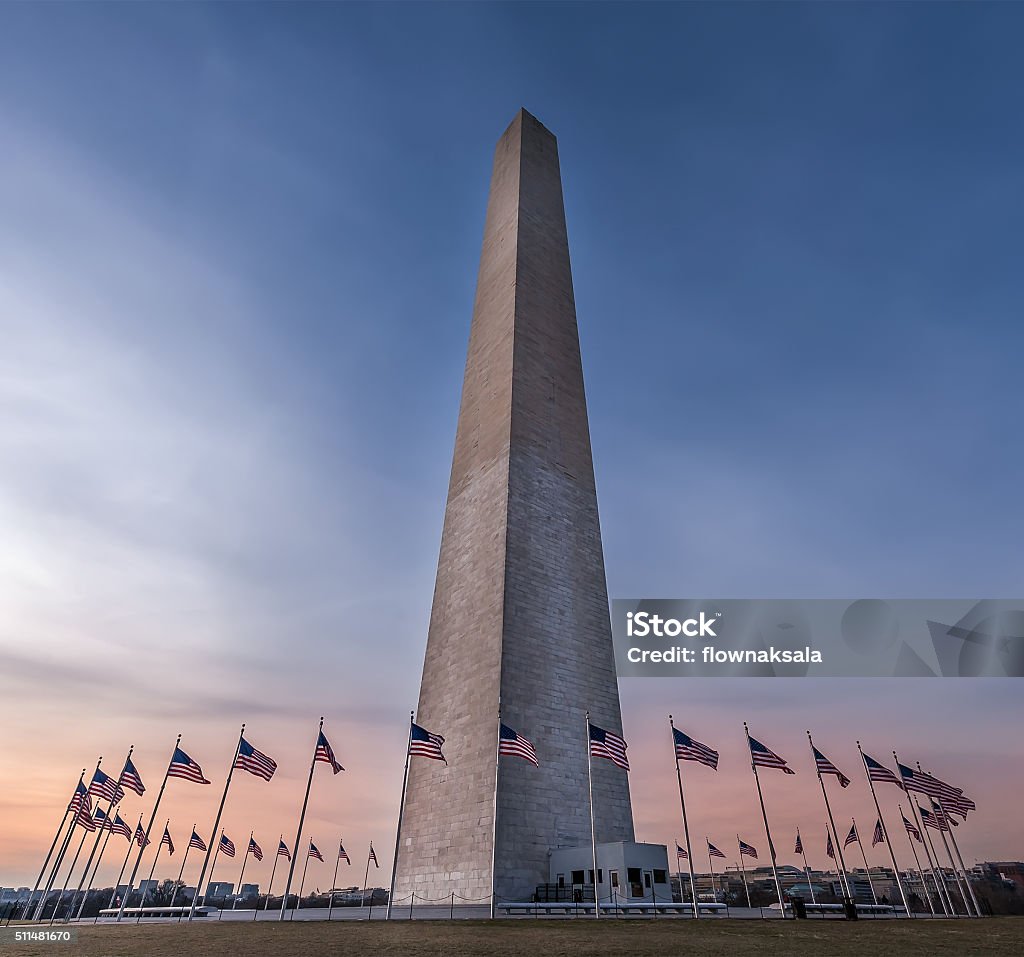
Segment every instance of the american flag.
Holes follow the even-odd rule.
[[[859,835],[858,835],[855,823],[854,823],[844,841],[844,847],[848,846],[853,843],[859,843]]]
[[[379,868],[379,864],[371,841],[369,852],[369,859],[374,863],[375,867]]]
[[[98,768],[94,772],[89,788],[89,794],[93,796],[110,802],[117,803],[124,797],[124,790],[118,786],[116,781]]]
[[[314,762],[321,762],[328,763],[332,768],[334,775],[344,770],[344,769],[336,759],[333,749],[328,741],[322,731],[320,731],[315,750],[314,758]]]
[[[128,788],[134,791],[137,795],[142,796],[145,790],[142,780],[138,772],[130,758],[127,758],[118,783],[124,788]]]
[[[97,825],[92,815],[92,811],[91,800],[87,792],[83,796],[75,814],[74,823],[79,824],[86,830],[91,832],[97,830]]]
[[[942,796],[941,800],[943,805],[950,813],[956,814],[966,819],[968,811],[977,809],[974,801],[962,795],[955,797]]]
[[[261,848],[257,842],[251,837],[248,847],[247,853],[252,855],[257,861],[263,861],[263,853]]]
[[[277,764],[273,759],[254,748],[243,738],[241,737],[234,767],[245,770],[267,781],[271,779],[277,768]]]
[[[797,830],[796,840],[795,845],[794,853],[799,854],[803,854],[803,849],[802,842],[799,830]]]
[[[201,767],[182,750],[176,747],[167,772],[168,777],[177,777],[200,784],[210,784],[203,774]]]
[[[819,774],[831,774],[837,777],[842,788],[848,787],[851,782],[839,769],[816,748],[812,748],[814,756],[816,768]]]
[[[949,826],[944,819],[920,807],[919,812],[924,826],[943,831],[949,831]]]
[[[310,839],[310,841],[308,853],[308,857],[311,857],[323,862],[324,860],[321,853],[316,847]]]
[[[725,859],[726,855],[716,847],[709,841],[707,841],[709,857],[713,857]]]
[[[113,833],[120,834],[130,841],[132,838],[132,832],[130,827],[116,812],[112,824],[109,817],[103,826],[108,829]]]
[[[869,779],[873,781],[887,783],[892,783],[904,790],[903,784],[899,777],[882,764],[864,753],[863,757],[868,773]]]
[[[677,859],[688,859],[687,851],[683,848],[676,841],[676,853]]]
[[[351,861],[348,854],[343,845],[343,842],[339,842],[339,852],[338,857],[339,861],[344,859],[351,867]]]
[[[589,722],[590,755],[610,759],[617,767],[629,772],[629,764],[626,755],[627,745],[623,738],[616,734],[605,730]]]
[[[912,769],[899,763],[897,766],[905,788],[908,792],[915,791],[931,797],[941,798],[943,794],[943,786],[941,782],[929,775]]]
[[[409,754],[413,756],[422,756],[447,763],[446,759],[442,752],[442,747],[445,741],[443,736],[432,733],[413,722],[411,726]]]
[[[219,849],[220,853],[227,857],[233,858],[235,855],[235,846],[231,840],[222,832],[220,840]]]
[[[832,839],[831,833],[827,828],[826,832],[827,836],[826,853],[827,856],[835,860],[835,854]]]
[[[919,842],[923,842],[922,836],[920,830],[911,822],[907,820],[905,816],[903,816],[903,823],[908,834],[910,835]]]
[[[673,735],[676,759],[696,761],[717,770],[719,753],[690,737],[678,729],[673,728]]]
[[[174,846],[168,829],[165,825],[165,830],[161,839],[160,846],[167,845],[169,856],[173,856],[174,852]]]
[[[134,838],[135,842],[141,847],[147,846],[151,843],[150,839],[146,836],[146,832],[141,827],[141,823],[138,823],[135,831]]]
[[[193,830],[188,846],[205,852],[207,850],[207,846],[200,836]]]
[[[884,843],[885,839],[881,821],[880,818],[877,819],[872,838],[872,845],[873,847],[880,843]]]
[[[753,765],[758,766],[780,769],[789,774],[796,774],[783,759],[760,742],[748,735],[748,745],[751,755]]]
[[[77,811],[81,806],[83,800],[87,799],[88,793],[87,789],[84,783],[80,781],[77,786],[68,807],[68,811],[73,812]]]
[[[498,754],[522,757],[535,766],[540,767],[534,747],[530,741],[505,724],[500,723]]]
[[[289,851],[285,843],[280,839],[277,855],[285,857],[289,861],[291,860],[291,856]]]
[[[949,826],[958,827],[959,823],[948,814],[944,812],[942,805],[934,801],[931,802],[932,808],[932,814],[941,822],[946,824],[948,830]]]
[[[758,859],[757,849],[741,840],[738,840],[740,856],[748,856],[754,859]]]

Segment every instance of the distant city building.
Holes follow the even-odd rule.
[[[241,884],[239,891],[239,896],[243,898],[259,896],[259,884],[252,883]]]
[[[208,885],[206,896],[208,898],[223,898],[232,895],[234,890],[234,884],[231,882],[211,882]]]

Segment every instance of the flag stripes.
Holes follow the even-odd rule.
[[[498,755],[518,756],[539,767],[539,762],[533,744],[526,738],[505,724],[500,723]]]
[[[267,781],[271,779],[277,768],[277,763],[272,759],[255,748],[243,738],[240,739],[238,751],[234,767],[248,772]]]
[[[332,770],[335,775],[344,770],[336,758],[333,749],[321,729],[316,745],[314,757],[314,762],[320,762],[327,763],[331,766]]]
[[[257,842],[251,837],[247,851],[247,853],[252,855],[257,861],[263,861],[263,853],[261,848]]]
[[[739,840],[739,852],[741,856],[748,856],[754,859],[758,858],[757,849],[741,840]]]
[[[680,760],[689,760],[696,761],[717,770],[719,758],[719,753],[709,747],[687,735],[678,729],[673,727],[673,734],[676,758]]]
[[[850,785],[851,781],[828,759],[815,747],[812,747],[817,772],[820,774],[831,774],[837,777],[841,787],[845,789]]]
[[[211,784],[210,780],[206,779],[200,766],[194,761],[180,748],[176,746],[168,769],[167,776],[180,778],[200,784]]]
[[[448,763],[442,751],[445,739],[442,735],[432,733],[413,722],[411,726],[409,752],[413,756],[421,756]]]
[[[748,746],[751,754],[752,762],[755,766],[779,769],[788,774],[796,774],[781,757],[748,734]]]
[[[220,853],[227,857],[234,858],[236,850],[234,843],[222,832],[220,840]]]
[[[592,756],[605,758],[610,760],[622,770],[629,771],[629,764],[626,754],[627,745],[624,739],[615,733],[608,731],[588,722],[590,745],[590,752]]]

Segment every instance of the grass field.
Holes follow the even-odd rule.
[[[328,957],[367,955],[386,957],[424,957],[428,955],[563,957],[648,957],[670,957],[675,954],[726,955],[856,957],[952,954],[965,955],[1024,955],[1024,918],[993,918],[972,921],[778,922],[710,920],[699,922],[676,920],[529,921],[381,922],[232,923],[201,925],[155,924],[147,926],[82,926],[78,944],[22,944],[2,946],[3,954],[83,957]]]

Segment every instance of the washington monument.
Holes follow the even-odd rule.
[[[416,722],[445,737],[447,763],[413,758],[399,839],[395,899],[486,898],[491,894],[496,751],[499,701],[502,721],[533,742],[541,767],[515,757],[501,757],[493,859],[496,897],[528,901],[537,884],[548,882],[550,849],[591,844],[585,711],[597,726],[622,732],[595,485],[556,139],[536,118],[521,109],[496,146],[453,460]],[[607,760],[592,763],[597,843],[634,840],[627,775]]]

